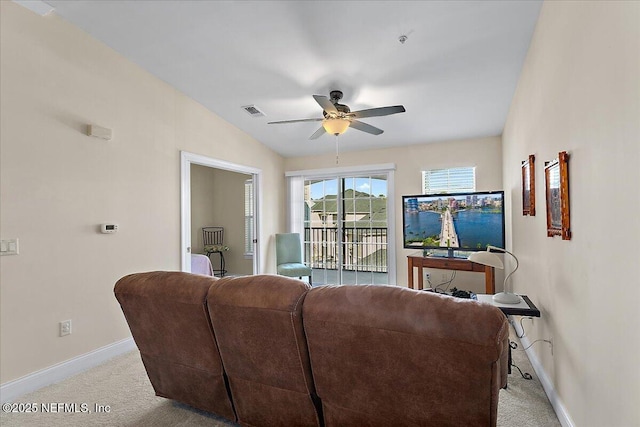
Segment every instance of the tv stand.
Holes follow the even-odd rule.
[[[493,267],[477,264],[465,259],[450,257],[437,257],[417,255],[410,255],[408,258],[408,284],[410,288],[416,289],[414,282],[414,267],[418,269],[418,284],[417,289],[422,290],[424,285],[423,280],[423,268],[430,268],[452,270],[460,271],[481,272],[485,274],[485,294],[495,294],[495,271]]]

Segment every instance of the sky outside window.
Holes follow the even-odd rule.
[[[349,178],[345,179],[345,190],[354,189],[358,191],[376,196],[387,196],[387,183],[386,179],[363,177],[365,178]],[[338,191],[338,180],[327,180],[325,181],[319,181],[311,185],[311,198],[314,200],[320,199],[328,195],[336,195]]]

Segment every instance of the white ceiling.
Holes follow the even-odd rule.
[[[154,1],[79,1],[47,0],[56,13],[284,156],[289,157],[328,153],[335,150],[334,136],[326,134],[313,142],[307,138],[319,128],[318,122],[271,125],[267,121],[322,117],[322,111],[312,94],[329,96],[329,90],[338,89],[344,92],[343,102],[353,110],[403,104],[407,113],[361,120],[386,131],[378,137],[352,129],[338,137],[341,151],[358,150],[500,135],[539,13],[542,1]],[[240,107],[254,104],[267,116],[252,118]],[[401,35],[409,36],[404,45],[398,41]]]

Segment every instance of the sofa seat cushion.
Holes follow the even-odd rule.
[[[307,276],[311,274],[311,268],[303,264],[299,263],[284,263],[286,264],[281,264],[277,266],[277,273],[281,275],[292,277],[298,277]]]

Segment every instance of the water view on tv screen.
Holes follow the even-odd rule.
[[[403,196],[403,239],[405,248],[422,249],[445,249],[450,248],[468,251],[485,250],[488,244],[504,248],[505,241],[504,234],[504,191],[493,191],[491,192],[459,193],[455,194],[429,195]]]

